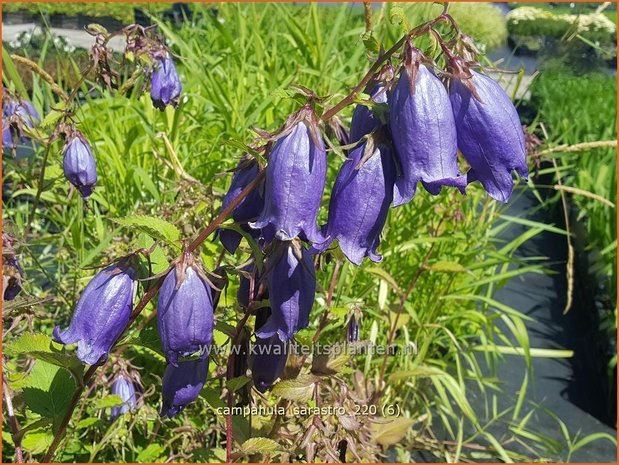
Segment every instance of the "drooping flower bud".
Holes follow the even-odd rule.
[[[134,383],[127,375],[120,373],[113,382],[111,390],[111,395],[117,395],[124,402],[120,405],[111,408],[111,419],[112,421],[118,417],[136,409],[137,405],[136,392]]]
[[[170,55],[166,52],[164,57],[155,57],[155,69],[152,75],[150,95],[154,106],[163,112],[168,104],[176,107],[178,104],[182,88],[180,79],[173,61]]]
[[[347,339],[348,343],[354,343],[358,341],[359,337],[359,324],[356,317],[355,317],[354,312],[350,317],[347,326]]]
[[[310,256],[299,241],[288,241],[276,244],[266,264],[267,280],[272,313],[264,325],[257,330],[256,334],[259,338],[266,339],[277,334],[282,341],[287,341],[298,331],[308,326],[310,312],[313,305],[316,287],[316,281],[313,264]]]
[[[95,160],[88,143],[84,137],[76,132],[67,141],[64,147],[63,169],[65,177],[72,185],[76,187],[84,199],[87,200],[93,192],[98,179]]]
[[[457,162],[457,143],[456,128],[448,94],[443,84],[435,74],[418,62],[413,49],[412,65],[401,72],[399,80],[389,98],[390,124],[394,146],[400,163],[402,173],[396,181],[394,192],[394,207],[409,202],[415,195],[418,181],[421,181],[426,190],[433,195],[439,194],[442,186],[454,186],[464,193],[466,185],[466,177],[460,174]]]
[[[528,177],[524,131],[521,125],[518,114],[512,102],[500,85],[489,77],[467,69],[462,79],[452,79],[450,86],[450,97],[457,130],[458,147],[471,167],[467,175],[468,183],[479,180],[486,191],[493,198],[502,202],[508,202],[513,189],[512,169],[524,178]],[[456,67],[460,64],[455,62]]]
[[[64,344],[78,343],[77,357],[83,362],[90,365],[101,364],[107,360],[110,349],[123,332],[128,324],[131,315],[136,278],[136,273],[127,263],[122,261],[118,264],[112,265],[99,272],[87,285],[76,306],[69,328],[63,331],[59,326],[54,327],[53,338],[56,342]]]
[[[380,119],[374,110],[369,108],[365,105],[361,104],[357,104],[354,110],[351,122],[350,136],[351,142],[357,142],[364,136],[370,133],[381,125]],[[371,98],[374,102],[386,104],[387,102],[387,93],[383,84],[376,84],[370,92]]]
[[[201,268],[191,255],[185,255],[165,277],[159,293],[157,308],[158,327],[161,341],[168,363],[177,366],[179,357],[186,356],[199,352],[199,359],[206,359],[213,336],[213,306],[211,288]]]
[[[258,391],[265,392],[282,374],[286,364],[288,353],[287,349],[288,343],[281,340],[276,334],[267,339],[257,338],[255,343],[251,348],[252,359],[251,363],[252,377],[254,385]]]
[[[241,224],[241,228],[251,234],[253,238],[257,240],[260,236],[260,231],[249,227],[246,223],[258,217],[264,207],[263,188],[263,184],[255,188],[246,198],[242,200],[234,210],[232,217],[234,221]],[[230,187],[222,202],[222,210],[228,207],[233,200],[236,199],[243,189],[248,185],[255,180],[259,173],[259,166],[255,159],[247,158],[240,161],[233,175]],[[238,247],[242,238],[241,234],[233,230],[227,229],[220,229],[218,233],[220,240],[228,252],[234,253]]]
[[[269,155],[265,186],[265,205],[257,221],[249,224],[252,228],[261,229],[267,244],[275,238],[281,240],[290,240],[301,235],[310,241],[319,243],[324,240],[318,229],[316,221],[326,178],[326,152],[317,127],[311,116],[294,124],[290,132],[278,140]]]
[[[162,384],[163,406],[162,404],[161,416],[165,418],[171,418],[175,416],[183,410],[185,406],[197,399],[206,381],[208,373],[208,357],[202,360],[198,359],[179,362],[177,366],[170,364],[167,365],[164,373]]]
[[[2,265],[3,287],[3,301],[9,301],[15,299],[22,289],[22,285],[23,271],[19,263],[16,251],[13,247],[15,241],[14,237],[7,233],[3,232],[2,235]]]
[[[385,142],[372,139],[351,151],[350,156],[344,163],[337,176],[332,192],[329,209],[329,215],[326,230],[327,242],[314,246],[314,250],[323,251],[330,242],[337,239],[343,252],[352,263],[360,265],[364,257],[368,256],[373,261],[378,262],[383,258],[375,252],[380,242],[380,235],[384,226],[393,196],[394,183],[396,179],[396,168],[389,145]],[[367,150],[369,158],[362,161]]]

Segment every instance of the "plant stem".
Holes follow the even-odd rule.
[[[366,33],[371,33],[373,29],[372,18],[372,6],[371,2],[365,1],[363,3],[364,9],[365,27]]]
[[[8,383],[4,371],[2,377],[3,383],[2,387],[6,404],[8,417],[15,450],[15,457],[16,463],[24,463],[21,445],[20,428],[17,420],[15,416],[12,401],[12,397]]]

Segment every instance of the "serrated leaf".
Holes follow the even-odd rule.
[[[53,435],[50,430],[36,429],[38,430],[29,431],[24,437],[22,441],[22,447],[26,450],[33,454],[40,454],[46,451],[51,444],[53,440]]]
[[[283,380],[274,385],[272,391],[273,395],[281,397],[285,399],[302,402],[306,402],[310,400],[313,394],[315,381],[317,381],[317,377],[310,375],[301,375],[295,379],[289,380]]]
[[[31,372],[28,376],[24,384],[23,395],[26,404],[30,410],[43,416],[52,419],[56,426],[67,410],[76,387],[76,383],[67,370],[41,360],[37,360]]]
[[[457,262],[449,261],[438,261],[431,265],[430,266],[430,270],[440,272],[465,272],[468,270],[463,266]]]
[[[393,417],[389,418],[386,418],[379,422],[371,423],[372,441],[384,447],[387,447],[399,443],[406,435],[409,429],[415,422],[415,421],[409,418],[401,417]]]
[[[181,234],[179,229],[172,224],[159,218],[141,215],[136,215],[111,219],[116,223],[124,227],[134,228],[141,232],[144,232],[154,239],[158,239],[172,243],[178,240]]]
[[[226,407],[226,403],[220,398],[220,391],[212,388],[206,388],[201,391],[200,396],[204,398],[211,407],[216,410],[221,409]]]
[[[240,450],[243,454],[250,455],[258,453],[263,454],[267,454],[279,451],[280,447],[278,443],[272,439],[261,437],[255,437],[247,440],[241,445]]]

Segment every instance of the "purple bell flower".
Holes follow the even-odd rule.
[[[267,280],[272,314],[264,324],[255,332],[259,338],[266,339],[277,334],[282,341],[286,341],[293,337],[295,333],[308,326],[310,312],[313,305],[316,287],[316,281],[313,264],[310,256],[306,251],[301,243],[296,241],[280,242],[274,248],[266,266]]]
[[[394,183],[396,179],[396,169],[391,150],[386,143],[378,142],[371,156],[361,164],[368,142],[354,149],[339,171],[332,192],[329,209],[329,215],[326,231],[328,239],[325,243],[315,246],[313,250],[323,251],[336,238],[343,252],[350,261],[356,265],[360,265],[364,257],[368,256],[372,261],[379,262],[383,258],[375,252],[380,242],[380,235],[386,221],[390,205],[393,199]]]
[[[471,78],[452,79],[450,86],[450,97],[457,130],[458,147],[471,167],[467,175],[468,183],[478,180],[491,197],[502,202],[508,202],[513,189],[512,169],[525,179],[528,175],[524,132],[521,125],[518,114],[512,102],[500,85],[488,76],[469,70]]]
[[[161,412],[161,416],[165,418],[171,418],[175,416],[183,410],[185,406],[197,399],[206,381],[208,373],[208,357],[202,360],[198,359],[179,362],[177,366],[170,364],[167,365],[164,374],[162,384],[163,403]]]
[[[118,417],[130,411],[136,410],[137,404],[135,386],[132,380],[125,375],[119,374],[115,379],[112,385],[111,394],[119,396],[122,400],[123,404],[111,408],[111,419],[112,421]]]
[[[353,142],[357,142],[364,136],[370,133],[381,125],[380,119],[375,113],[375,111],[362,104],[357,104],[354,110],[351,122],[350,139]],[[379,84],[375,85],[370,93],[372,100],[377,103],[387,103],[387,93],[383,84]]]
[[[288,343],[281,340],[276,334],[267,339],[257,338],[255,344],[251,347],[252,361],[251,366],[253,383],[258,391],[263,392],[270,388],[273,384],[282,374],[284,370],[288,356],[287,349]]]
[[[88,283],[75,308],[69,328],[63,331],[57,325],[53,331],[53,338],[56,342],[66,344],[78,343],[77,357],[84,363],[90,365],[101,364],[105,362],[113,345],[128,325],[132,310],[136,276],[135,271],[129,266],[122,264],[114,264],[101,271]]]
[[[11,100],[3,106],[2,133],[2,146],[9,149],[16,148],[20,142],[24,142],[28,140],[23,134],[22,125],[32,128],[39,123],[41,119],[39,114],[31,102],[21,99],[18,101]]]
[[[87,142],[81,134],[75,133],[67,142],[64,148],[63,169],[66,179],[75,187],[76,187],[84,199],[87,200],[93,192],[98,179],[95,159]]]
[[[190,255],[186,255],[165,277],[159,293],[157,309],[158,327],[164,353],[169,363],[174,366],[178,366],[178,358],[182,356],[189,356],[199,351],[199,359],[206,359],[213,337],[213,305],[211,289],[200,267]]]
[[[174,62],[167,52],[164,57],[155,57],[155,69],[152,75],[150,95],[154,106],[163,112],[167,105],[173,105],[175,108],[178,104],[182,88],[180,79],[177,72]]]
[[[293,126],[291,132],[278,140],[270,153],[266,174],[265,189],[265,205],[257,221],[249,224],[252,228],[262,229],[265,241],[269,243],[275,238],[282,240],[290,240],[300,235],[312,242],[319,243],[325,241],[316,224],[326,177],[326,152],[317,128],[311,123],[300,121]]]
[[[396,180],[394,192],[394,207],[409,202],[415,195],[418,181],[421,181],[426,190],[433,195],[439,194],[442,186],[454,186],[464,193],[466,185],[466,177],[460,174],[457,162],[457,141],[456,128],[448,94],[443,84],[438,77],[422,64],[414,67],[414,86],[411,85],[408,69],[402,72],[398,82],[389,97],[390,125],[395,150],[401,165],[402,175]]]
[[[261,236],[260,231],[250,228],[246,223],[258,217],[264,207],[263,186],[257,186],[246,198],[242,200],[232,213],[232,217],[236,223],[245,223],[241,224],[241,228],[249,233],[256,241]],[[248,158],[239,162],[232,178],[230,187],[222,202],[222,210],[228,207],[233,200],[238,197],[242,190],[254,180],[260,172],[258,164],[254,159]],[[218,233],[220,240],[228,252],[234,253],[238,247],[243,236],[234,230],[226,229],[220,229]]]

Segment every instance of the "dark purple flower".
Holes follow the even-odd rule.
[[[167,105],[173,105],[174,107],[178,106],[182,85],[173,61],[167,52],[164,57],[159,57],[155,58],[155,69],[152,75],[150,95],[154,106],[163,112]]]
[[[350,343],[354,343],[358,341],[359,337],[359,324],[354,314],[352,314],[347,325],[347,341]]]
[[[267,281],[272,314],[263,326],[258,329],[256,334],[259,338],[266,339],[277,334],[282,341],[287,341],[298,331],[307,327],[309,323],[309,316],[314,301],[316,282],[312,260],[300,242],[278,242],[266,264]]]
[[[288,342],[282,341],[276,334],[267,339],[257,338],[255,344],[251,347],[252,361],[251,365],[252,373],[252,378],[254,385],[258,391],[265,392],[282,374],[284,370],[288,356],[287,351]]]
[[[185,406],[197,399],[207,379],[209,362],[208,357],[204,359],[189,360],[179,362],[177,366],[170,364],[167,365],[164,374],[162,384],[163,403],[161,412],[161,416],[167,418],[171,418],[175,416],[183,410]]]
[[[157,309],[158,327],[164,353],[169,363],[176,366],[180,356],[187,356],[199,352],[201,360],[206,358],[213,338],[213,306],[211,289],[201,269],[191,256],[185,256],[165,277],[159,293]]]
[[[260,236],[260,231],[250,228],[246,223],[257,218],[264,206],[263,190],[263,186],[257,186],[246,198],[242,200],[232,213],[232,217],[234,221],[241,224],[241,228],[249,233],[256,241]],[[230,187],[222,202],[222,210],[228,207],[233,200],[236,199],[243,189],[252,182],[253,182],[260,172],[258,164],[254,159],[249,158],[240,161],[233,175]],[[241,234],[233,230],[227,229],[220,229],[218,233],[220,240],[228,252],[234,253],[238,247],[242,238]]]
[[[328,239],[325,243],[314,246],[314,250],[323,251],[330,242],[337,239],[343,252],[352,263],[360,265],[364,257],[368,256],[373,261],[378,262],[383,258],[375,252],[380,242],[380,235],[386,221],[390,205],[393,199],[394,184],[396,177],[396,168],[391,151],[386,143],[380,142],[375,146],[373,154],[361,164],[367,142],[356,148],[350,153],[350,158],[345,161],[336,179],[332,192],[329,209],[329,215],[326,231]]]
[[[53,329],[53,339],[57,342],[64,344],[72,344],[77,342],[78,346],[77,356],[82,362],[90,365],[101,364],[107,360],[110,349],[128,325],[132,309],[136,275],[132,268],[121,264],[114,264],[99,272],[87,285],[76,306],[69,328],[63,331],[57,326]]]
[[[279,139],[270,153],[267,168],[265,186],[265,205],[257,221],[249,224],[252,228],[262,229],[265,240],[270,243],[274,238],[282,240],[290,240],[300,235],[312,242],[322,242],[324,238],[319,231],[316,222],[326,178],[326,154],[324,146],[316,128],[312,128],[302,121],[295,124],[290,133]]]
[[[120,405],[116,406],[111,409],[111,417],[112,421],[119,416],[136,409],[137,404],[135,387],[133,381],[125,375],[119,374],[115,379],[112,385],[111,394],[119,396],[123,403]]]
[[[15,255],[5,257],[3,254],[3,300],[6,301],[14,300],[21,291],[22,289],[22,285],[23,271]]]
[[[381,125],[380,118],[376,115],[375,111],[362,104],[357,104],[354,110],[351,122],[350,139],[353,142],[357,142],[364,136],[370,133]],[[372,100],[377,103],[387,103],[387,93],[383,84],[379,84],[375,85],[370,93]]]
[[[84,137],[80,134],[76,134],[66,142],[64,149],[63,168],[65,177],[71,184],[77,188],[84,199],[87,200],[93,192],[98,179],[95,160],[90,148]]]
[[[464,193],[466,185],[466,177],[460,174],[457,162],[457,143],[456,128],[448,94],[441,80],[423,65],[418,65],[412,93],[408,71],[403,71],[395,88],[389,96],[390,126],[395,150],[400,162],[402,173],[396,181],[394,192],[394,206],[405,204],[414,197],[418,181],[422,181],[424,188],[433,195],[439,194],[442,186],[454,186]]]
[[[467,174],[468,183],[479,180],[488,194],[497,201],[508,202],[513,189],[512,169],[524,178],[528,178],[528,168],[526,160],[525,138],[518,114],[510,99],[498,83],[489,77],[471,70],[472,77],[467,82],[452,78],[450,86],[450,97],[457,130],[458,147],[472,168]],[[478,100],[472,93],[473,88],[477,94]]]

